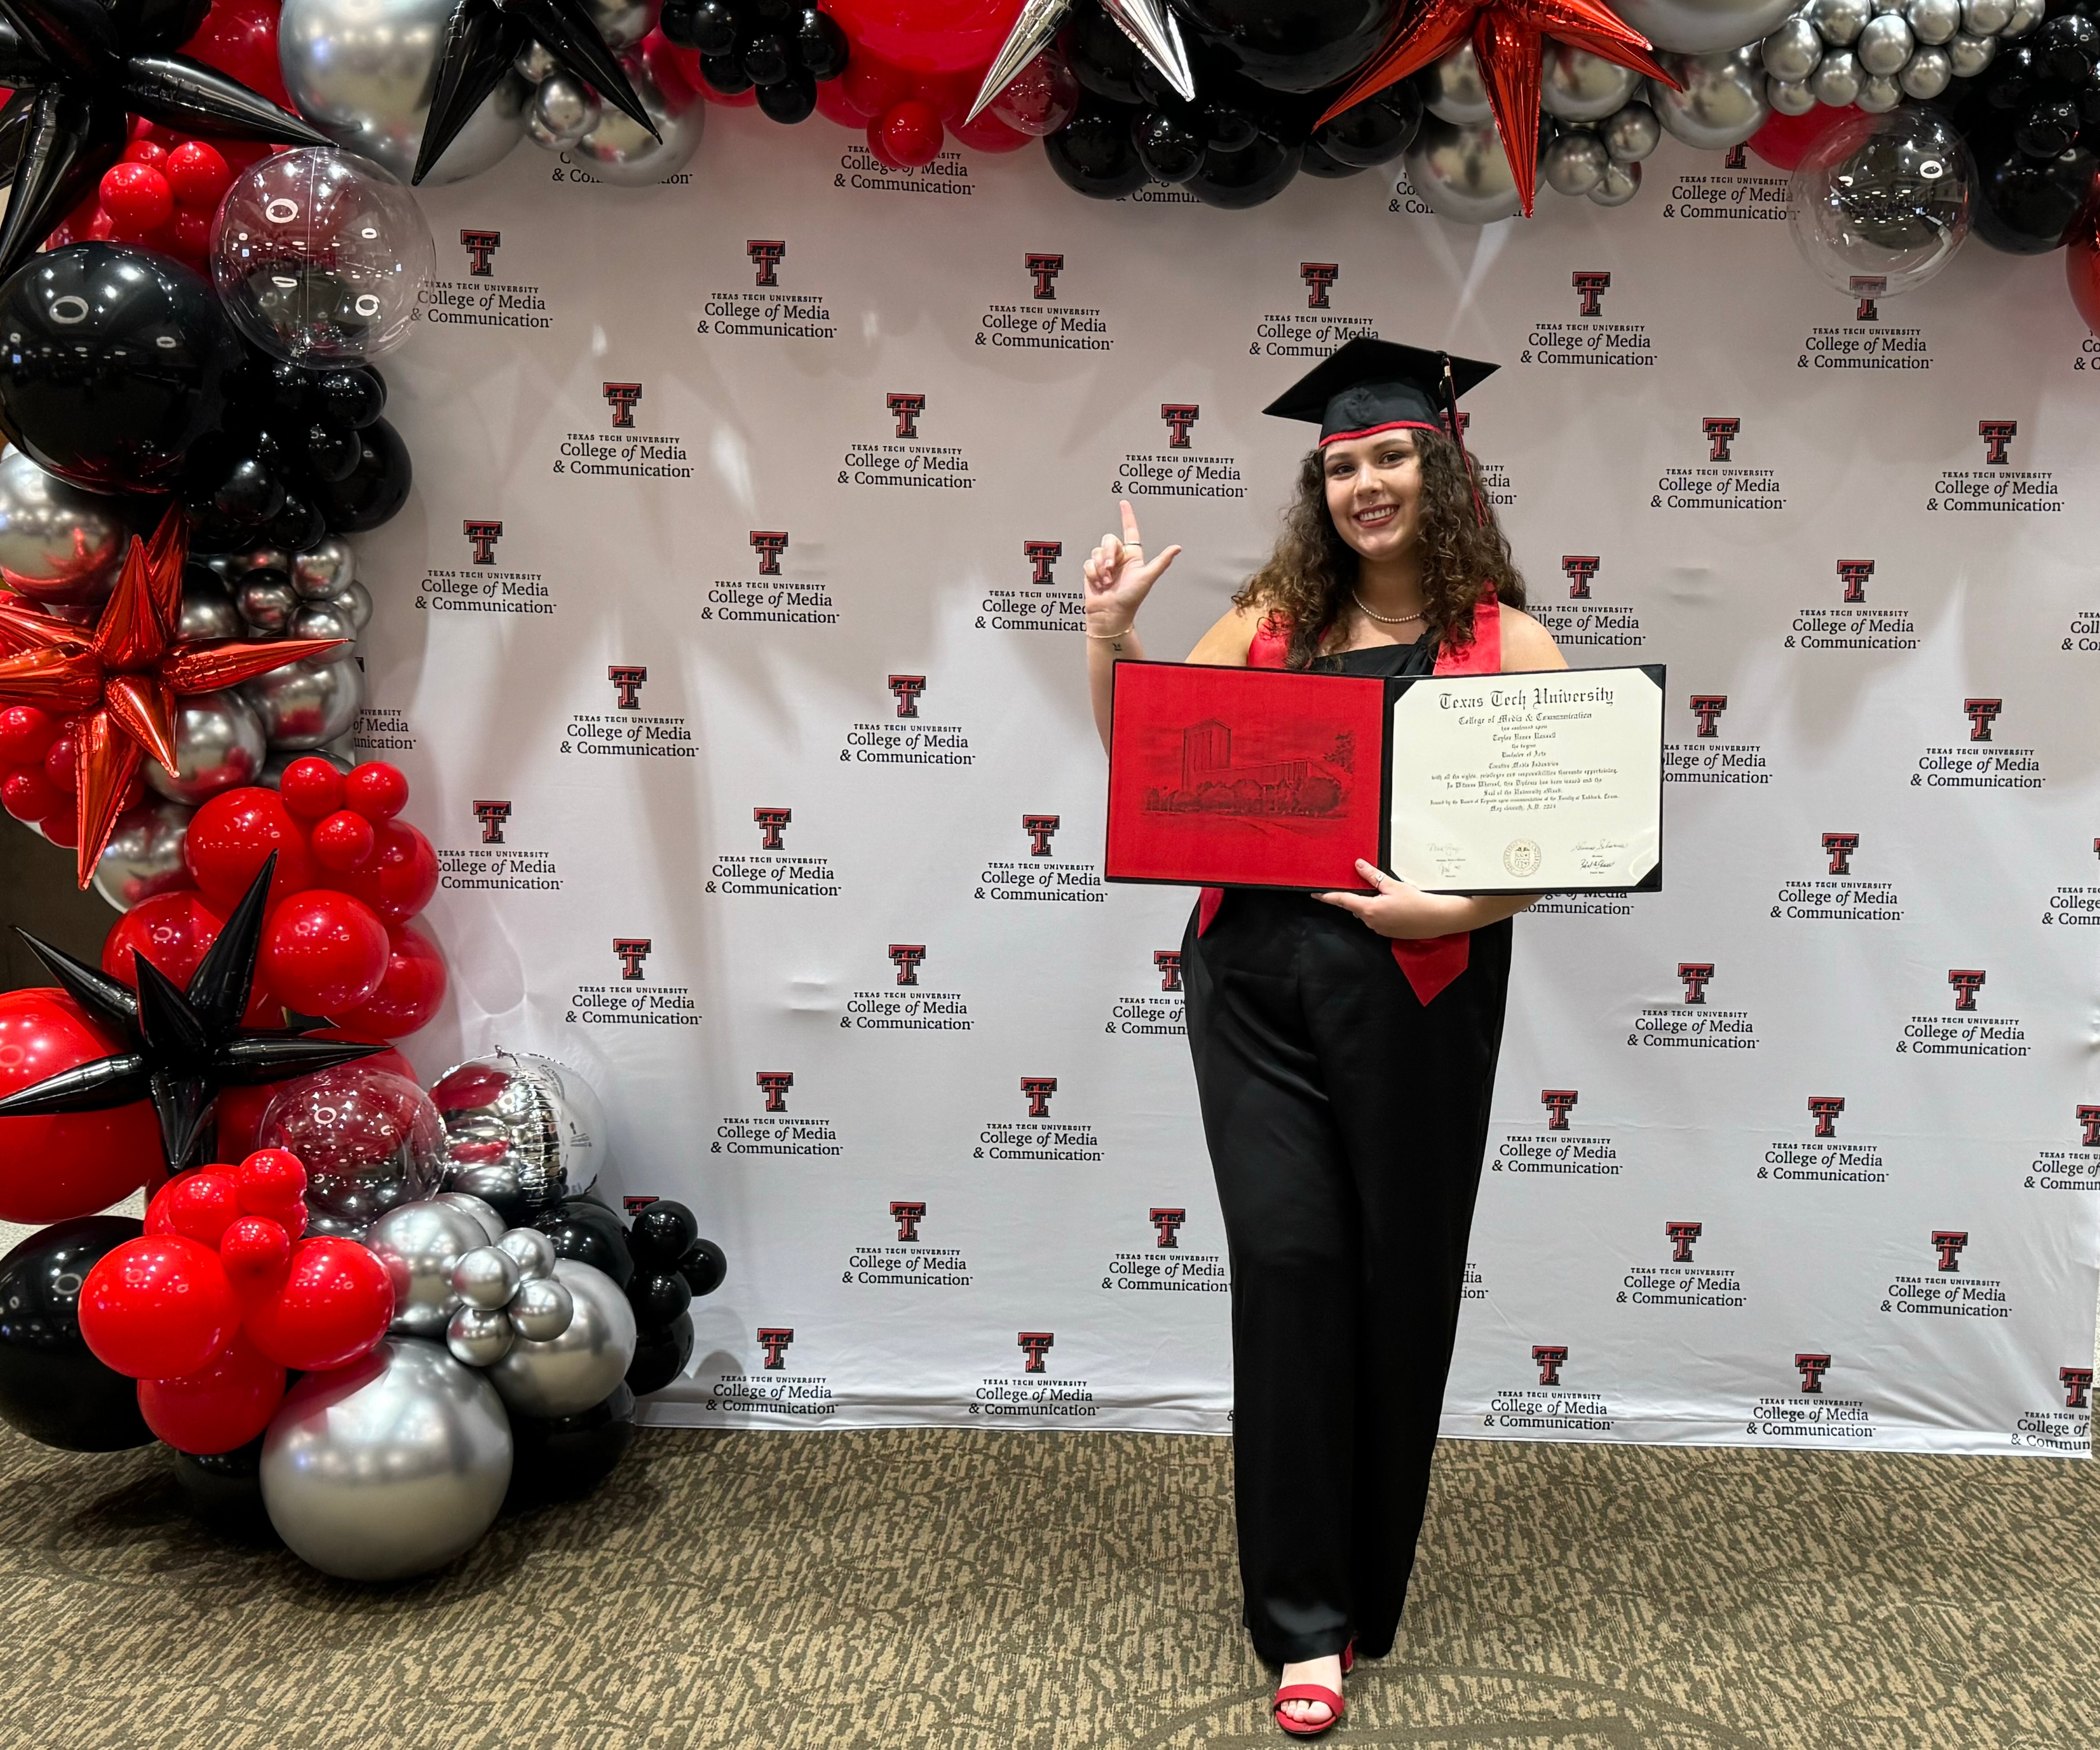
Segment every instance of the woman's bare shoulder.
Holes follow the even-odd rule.
[[[1268,611],[1259,605],[1233,607],[1202,635],[1186,659],[1192,663],[1216,666],[1246,666],[1248,652],[1255,633]]]
[[[1505,606],[1500,611],[1502,671],[1506,672],[1566,668],[1568,664],[1550,633],[1538,621],[1521,610]]]

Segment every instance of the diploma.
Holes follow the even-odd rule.
[[[1427,890],[1468,893],[1657,889],[1661,887],[1663,668],[1647,666],[1493,675],[1409,677],[1389,682],[1388,843],[1390,872]]]

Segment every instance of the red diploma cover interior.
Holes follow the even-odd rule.
[[[1114,669],[1105,876],[1110,880],[1318,890],[1366,889],[1355,861],[1380,864],[1384,817],[1384,678],[1164,663],[1122,662]]]

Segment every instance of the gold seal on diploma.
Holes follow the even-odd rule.
[[[1542,853],[1538,844],[1529,839],[1520,838],[1510,841],[1502,852],[1502,862],[1511,876],[1520,879],[1529,877],[1537,872],[1541,864]]]

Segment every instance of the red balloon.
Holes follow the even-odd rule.
[[[911,71],[953,73],[987,64],[997,54],[1021,11],[1021,0],[827,0],[826,6],[853,43]]]
[[[277,42],[279,0],[214,0],[203,24],[183,47],[183,52],[228,74],[289,110],[293,107],[281,76]],[[234,154],[222,143],[230,158]],[[253,158],[240,159],[243,166]]]
[[[285,1226],[262,1214],[242,1214],[228,1224],[218,1243],[219,1255],[238,1298],[249,1307],[280,1291],[286,1276],[292,1241]]]
[[[846,70],[836,82],[819,82],[819,107],[826,89],[835,85],[843,106],[858,115],[862,124],[876,120],[895,104],[912,95],[911,75],[856,45],[851,50]]]
[[[104,172],[99,184],[102,209],[111,218],[113,235],[129,241],[149,236],[167,223],[174,214],[174,195],[165,175],[156,164],[121,161]]]
[[[1853,105],[1835,108],[1818,104],[1802,116],[1789,116],[1774,110],[1767,121],[1747,139],[1749,149],[1776,168],[1790,171],[1797,168],[1807,151],[1821,138],[1860,113]]]
[[[143,1101],[104,1111],[0,1117],[0,1220],[41,1225],[95,1213],[139,1190],[162,1165],[160,1131],[151,1105]],[[97,1029],[73,1000],[55,989],[33,988],[0,994],[0,1095],[11,1093],[60,1072],[117,1052],[121,1047]]]
[[[1008,125],[987,109],[972,123],[958,120],[950,124],[950,130],[960,143],[979,152],[999,153],[1015,151],[1031,143],[1033,137]]]
[[[937,110],[922,98],[910,98],[892,106],[878,121],[870,123],[867,135],[871,149],[885,161],[899,168],[918,168],[932,162],[939,153],[943,143],[942,125]]]
[[[2090,203],[2073,227],[2066,246],[2067,279],[2072,301],[2090,331],[2100,334],[2100,205]]]
[[[227,1087],[222,1090],[214,1110],[219,1151],[228,1155],[243,1155],[254,1148],[261,1121],[271,1100],[298,1078],[254,1087]],[[398,1051],[389,1050],[359,1060],[362,1064],[415,1081],[415,1071],[407,1059]],[[307,1037],[362,1043],[381,1043],[368,1031],[355,1032],[341,1027],[310,1030]]]
[[[288,811],[298,820],[311,822],[328,816],[343,808],[344,777],[331,762],[317,756],[309,756],[291,762],[281,775],[278,791]]]
[[[191,139],[167,153],[162,168],[174,199],[181,206],[201,211],[209,220],[232,183],[233,173],[224,156],[207,142]]]
[[[71,802],[51,783],[42,762],[15,767],[0,779],[0,803],[12,817],[28,824],[35,824],[59,812],[63,804],[72,813]]]
[[[346,1026],[362,1034],[387,1038],[400,1038],[427,1025],[443,1004],[449,980],[444,959],[434,944],[412,927],[404,924],[393,929],[387,966],[377,991],[366,1004],[338,1016]]]
[[[364,1005],[377,994],[388,965],[389,946],[386,928],[372,909],[355,897],[333,889],[316,888],[293,894],[274,910],[264,930],[258,972],[276,997],[291,1008],[307,1014],[333,1016]]]
[[[405,775],[397,767],[383,761],[367,761],[358,765],[343,779],[344,805],[376,824],[389,820],[401,812],[409,799],[409,787]]]
[[[250,785],[224,791],[206,801],[192,818],[185,842],[185,854],[198,886],[223,913],[236,904],[274,849],[279,857],[268,895],[273,908],[288,896],[314,884],[315,876],[304,837],[276,791]]]
[[[371,822],[360,813],[344,808],[328,815],[313,826],[309,839],[315,862],[330,874],[347,874],[365,866],[375,853],[378,840]]]
[[[302,1201],[308,1182],[303,1164],[289,1150],[268,1148],[250,1152],[235,1170],[238,1199],[245,1211],[271,1216],[279,1209],[287,1210]]]
[[[869,117],[861,113],[852,104],[845,93],[844,77],[816,83],[816,109],[818,114],[858,134],[863,134]]]
[[[218,937],[223,921],[206,906],[196,891],[187,888],[147,898],[123,915],[105,939],[100,962],[104,971],[135,989],[138,981],[133,953],[139,952],[179,986],[185,986]],[[252,1028],[275,1028],[283,1025],[282,1007],[259,978],[253,985],[243,1024]]]
[[[342,886],[364,901],[390,925],[404,924],[422,910],[436,892],[440,872],[435,853],[426,836],[417,828],[395,821],[378,827],[377,852],[365,866],[342,879]]]
[[[225,1347],[240,1322],[238,1303],[216,1250],[179,1234],[161,1232],[129,1240],[104,1255],[90,1271],[80,1292],[78,1316],[82,1335],[92,1354],[116,1371],[139,1379],[159,1379],[194,1373],[207,1366]]]
[[[170,1182],[152,1201],[167,1230],[209,1246],[217,1246],[230,1225],[242,1215],[235,1176],[228,1170],[202,1170],[181,1175]]]
[[[181,1452],[201,1456],[228,1452],[249,1443],[265,1430],[285,1391],[285,1369],[265,1357],[244,1333],[236,1330],[229,1347],[201,1370],[179,1378],[141,1379],[139,1387],[139,1408],[147,1425],[159,1439]]]
[[[279,1293],[249,1309],[245,1329],[264,1355],[287,1367],[314,1372],[342,1366],[370,1351],[384,1335],[395,1311],[395,1294],[386,1267],[373,1252],[356,1241],[335,1236],[302,1239],[292,1250],[285,1281]]]
[[[40,762],[59,733],[59,721],[38,707],[29,705],[14,705],[0,711],[0,767]]]

